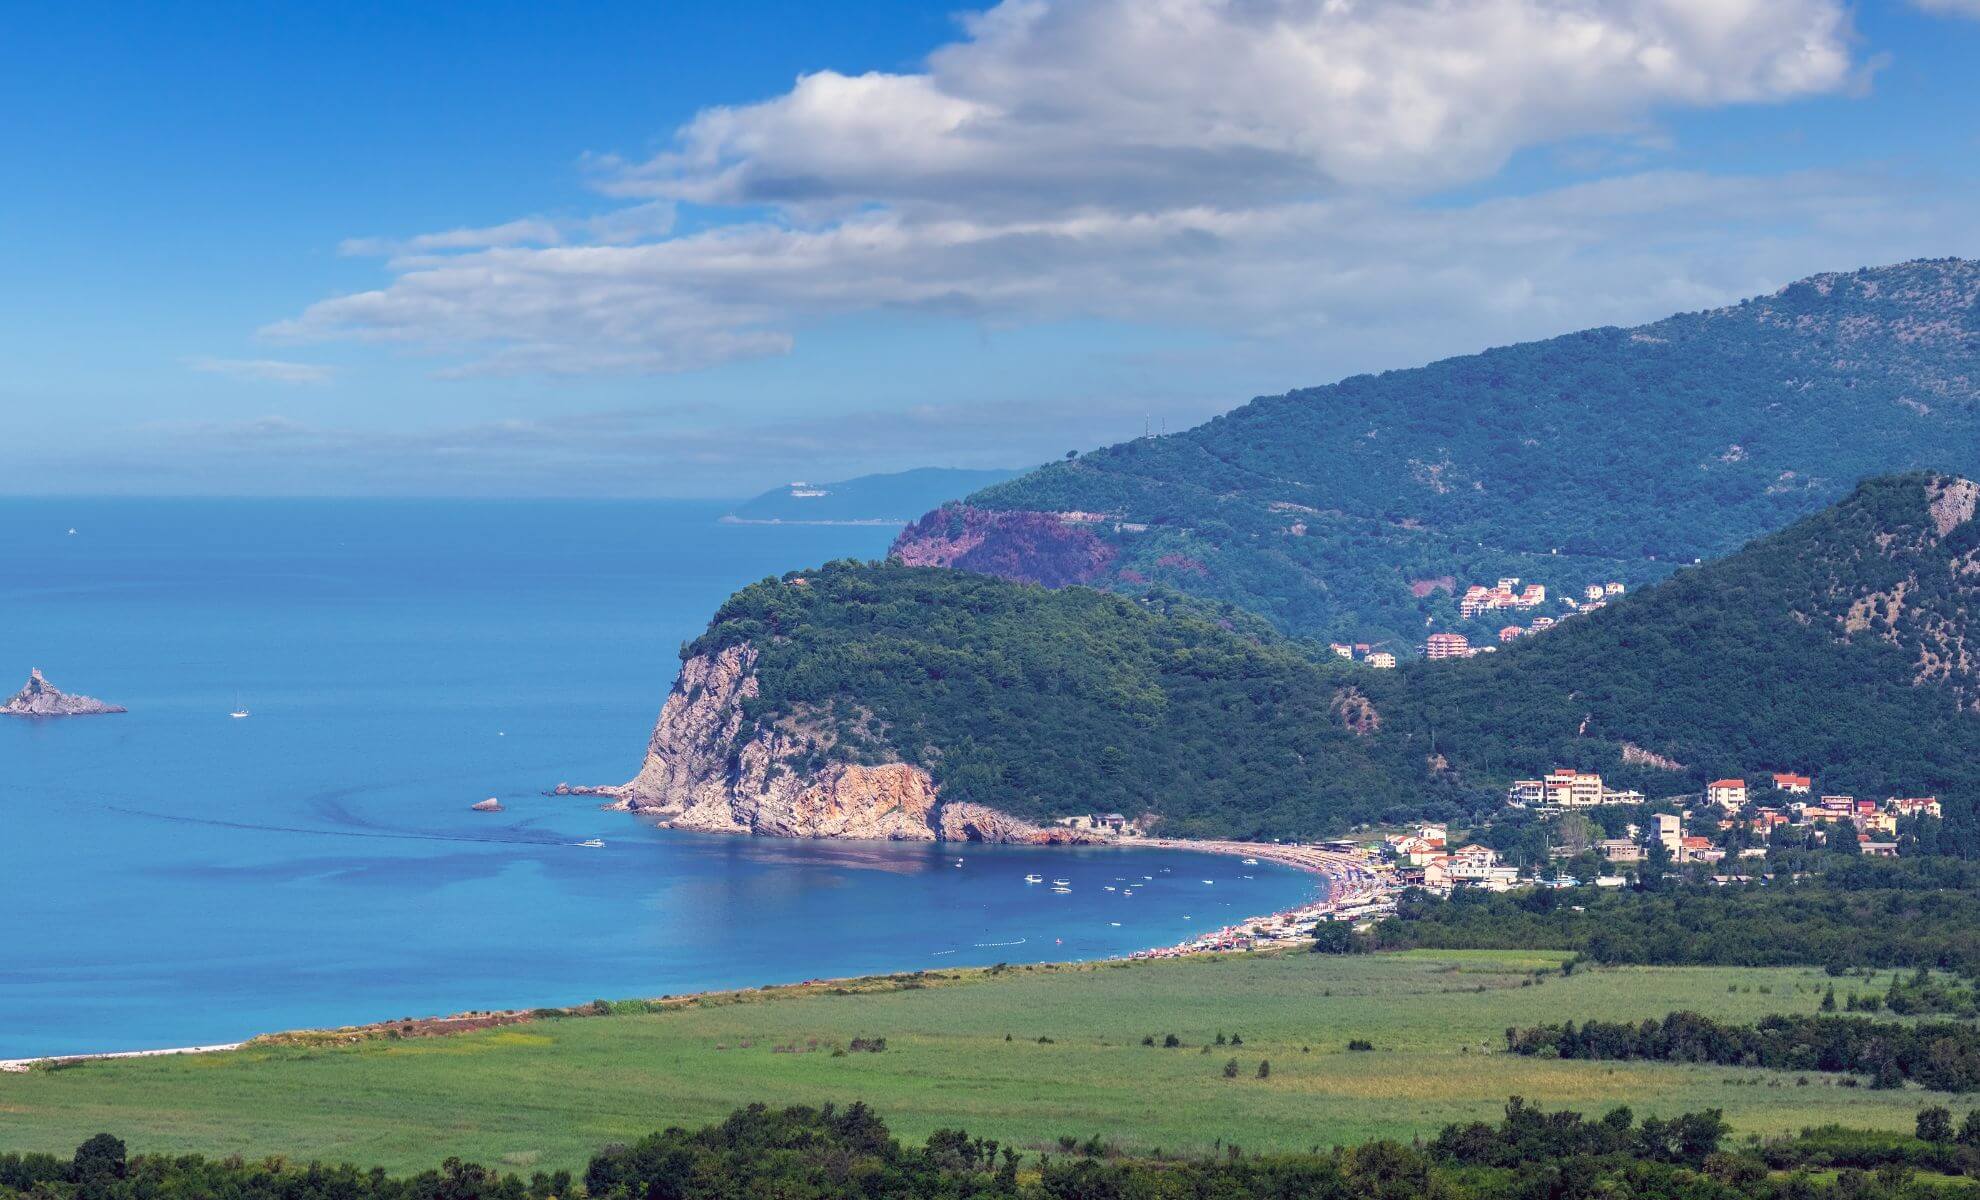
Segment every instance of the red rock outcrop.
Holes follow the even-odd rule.
[[[905,565],[946,567],[1054,588],[1088,582],[1105,572],[1116,553],[1087,527],[1088,521],[1071,521],[1057,513],[991,510],[951,504],[927,514],[901,531],[890,554]]]

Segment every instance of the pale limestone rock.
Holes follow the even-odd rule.
[[[1100,840],[1064,829],[1042,829],[975,803],[944,805],[927,770],[907,763],[861,764],[833,763],[807,775],[791,765],[813,758],[811,741],[784,728],[745,725],[743,702],[758,695],[755,648],[745,643],[687,659],[656,725],[641,772],[625,785],[605,788],[558,787],[557,794],[609,795],[617,808],[658,817],[673,827],[701,831],[787,837],[909,841],[1086,842]]]
[[[107,704],[89,697],[63,693],[47,681],[38,668],[33,670],[26,686],[0,706],[0,715],[31,717],[49,717],[124,713],[126,708]]]

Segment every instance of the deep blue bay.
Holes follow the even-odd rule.
[[[1102,957],[1160,944],[1307,897],[1316,881],[1282,867],[1176,852],[792,842],[679,834],[544,791],[558,782],[618,782],[633,774],[686,642],[737,585],[830,558],[882,554],[892,528],[721,525],[722,506],[694,503],[0,500],[0,695],[39,665],[58,686],[129,706],[129,715],[42,721],[0,719],[0,1058],[230,1041],[276,1029],[943,966]],[[1063,897],[1021,881],[1031,871],[1073,882]],[[1153,875],[1131,899],[1105,886]],[[490,795],[508,807],[494,816],[467,810]]]

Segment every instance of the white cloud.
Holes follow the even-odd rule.
[[[1571,136],[1628,130],[1657,108],[1781,100],[1839,89],[1851,78],[1847,16],[1834,0],[1441,0],[1010,0],[968,21],[969,38],[934,53],[924,74],[804,75],[788,95],[748,107],[708,109],[681,131],[679,148],[626,173],[623,190],[714,203],[772,204],[800,210],[863,203],[903,205],[1124,208],[1231,202],[1339,187],[1434,189],[1494,172],[1514,150]]]
[[[201,356],[186,360],[186,365],[192,370],[256,382],[311,385],[329,383],[334,375],[332,368],[323,365],[270,359],[234,359]]]
[[[1457,207],[1423,201],[1437,190],[1490,177],[1520,148],[1611,137],[1654,153],[1654,116],[1672,108],[1779,101],[1852,85],[1849,18],[1836,0],[1008,0],[965,21],[965,38],[934,53],[919,74],[806,74],[787,94],[756,105],[706,110],[679,131],[674,148],[644,163],[595,160],[599,187],[636,204],[584,222],[528,220],[348,248],[393,256],[386,287],[322,301],[268,332],[291,339],[352,338],[435,350],[459,360],[444,372],[672,372],[785,351],[805,324],[858,311],[904,309],[1014,322],[1073,317],[1171,321],[1251,333],[1323,337],[1431,307],[1495,332],[1519,314],[1586,324],[1622,279],[1701,296],[1751,250],[1733,243],[1714,195],[1777,185],[1645,173],[1619,185]],[[750,211],[752,219],[669,237],[674,201]],[[1602,211],[1663,193],[1671,207],[1636,211],[1625,226]],[[1783,221],[1814,220],[1810,200],[1787,188]],[[1674,240],[1660,269],[1640,254],[1661,228]]]

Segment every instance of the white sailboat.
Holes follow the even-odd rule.
[[[240,698],[237,692],[236,703],[233,710],[228,715],[233,719],[245,719],[251,716],[250,711],[240,702]]]

